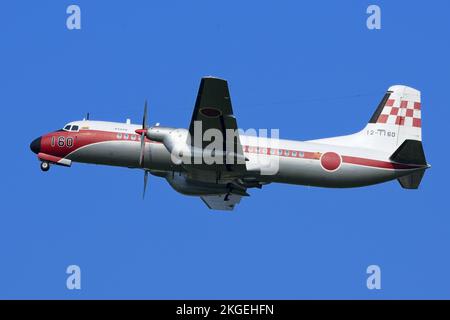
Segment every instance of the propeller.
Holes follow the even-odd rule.
[[[143,194],[143,198],[144,200],[145,196],[147,185],[148,176],[148,172],[146,169],[144,172],[144,183]]]
[[[144,182],[143,195],[143,199],[144,199],[147,186],[148,176],[148,169],[147,171],[144,167],[145,151],[145,139],[148,128],[147,125],[147,100],[145,100],[144,109],[144,111],[142,123],[142,129],[140,129],[136,130],[136,133],[140,134],[141,145],[140,149],[139,162],[139,167],[144,168]],[[150,153],[150,148],[149,151]]]
[[[142,125],[142,129],[140,130],[141,136],[141,147],[140,152],[139,165],[142,167],[144,167],[144,161],[145,141],[145,136],[147,132],[148,129],[147,124],[147,101],[146,99],[144,107],[144,111]]]

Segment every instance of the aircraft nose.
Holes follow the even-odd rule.
[[[32,141],[30,145],[30,149],[36,154],[38,154],[40,152],[41,146],[41,137],[38,137]]]

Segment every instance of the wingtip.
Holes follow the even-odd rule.
[[[227,82],[227,80],[222,78],[210,75],[206,75],[208,76],[204,76],[203,75],[202,80],[212,79],[216,80],[223,81]]]

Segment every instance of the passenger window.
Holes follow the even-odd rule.
[[[79,127],[78,125],[73,125],[71,131],[78,131]]]

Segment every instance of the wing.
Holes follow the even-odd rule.
[[[221,79],[210,77],[204,77],[201,81],[189,129],[191,140],[191,145],[196,149],[202,151],[216,141],[215,137],[208,141],[206,133],[218,133],[215,135],[223,141],[217,140],[221,147],[215,149],[215,155],[223,160],[219,163],[209,164],[207,165],[203,162],[194,166],[198,169],[219,172],[226,175],[228,173],[230,176],[245,172],[246,168],[244,155],[242,146],[240,142],[237,123],[233,113],[227,81]]]
[[[235,205],[239,203],[242,197],[242,196],[234,194],[224,194],[220,195],[202,196],[201,197],[201,198],[206,205],[211,209],[216,210],[222,210],[229,211],[233,210]]]

